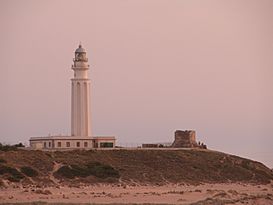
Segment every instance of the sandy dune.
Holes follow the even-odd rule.
[[[103,184],[94,186],[68,187],[49,187],[45,188],[33,187],[9,187],[0,190],[0,203],[16,203],[42,201],[52,203],[60,202],[65,203],[156,203],[179,204],[190,204],[192,203],[201,204],[259,204],[268,205],[273,204],[273,183],[266,185],[234,184],[205,184],[196,186],[182,184],[184,185],[171,184],[163,186],[139,186],[117,185],[107,185]]]

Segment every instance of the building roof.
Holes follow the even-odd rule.
[[[115,136],[93,136],[92,139],[97,140],[116,140]]]
[[[46,137],[32,137],[31,136],[30,141],[49,140],[92,140],[92,137],[87,137],[71,136],[48,136]]]
[[[103,136],[87,137],[71,136],[48,136],[46,137],[31,137],[30,140],[31,141],[50,140],[116,140],[114,136]]]

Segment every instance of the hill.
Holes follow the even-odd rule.
[[[47,186],[60,184],[75,185],[82,183],[92,184],[100,182],[107,183],[121,183],[133,185],[138,184],[142,185],[147,184],[161,185],[169,183],[185,183],[189,184],[210,183],[239,182],[243,182],[261,184],[269,183],[273,178],[272,171],[260,162],[256,162],[251,160],[215,151],[194,149],[190,150],[155,150],[126,150],[122,149],[118,150],[91,150],[87,151],[81,150],[66,151],[62,152],[58,151],[53,152],[18,150],[0,151],[0,184],[3,186],[10,182],[26,184],[47,185]]]

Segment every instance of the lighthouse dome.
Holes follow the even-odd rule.
[[[75,53],[86,53],[86,50],[83,48],[82,47],[81,43],[77,49],[76,49]]]

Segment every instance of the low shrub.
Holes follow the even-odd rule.
[[[9,176],[7,179],[11,182],[21,182],[19,181],[23,178],[16,176]]]
[[[0,151],[5,151],[3,152],[9,151],[13,151],[17,150],[17,147],[8,145],[4,145],[0,144]]]
[[[14,151],[18,149],[18,147],[26,147],[21,143],[20,143],[12,145],[3,145],[1,142],[0,145],[0,151]]]
[[[96,163],[91,163],[87,164],[88,171],[93,175],[100,178],[104,178],[111,177],[118,178],[119,176],[119,172],[109,165],[102,164],[98,162],[94,162]]]
[[[29,177],[34,177],[38,176],[38,172],[35,170],[33,168],[24,166],[25,167],[21,167],[20,169],[22,173]]]
[[[7,161],[3,159],[0,158],[0,163],[7,163]]]
[[[16,169],[11,167],[10,167],[2,165],[0,165],[0,175],[7,174],[9,175],[8,180],[14,182],[18,182],[25,177]]]
[[[12,146],[17,147],[25,147],[25,145],[23,145],[20,141],[20,143],[12,145]]]
[[[76,176],[75,175],[72,169],[68,166],[63,166],[57,170],[54,174],[55,175],[67,178],[72,179]]]
[[[76,177],[87,177],[92,175],[103,179],[111,177],[113,178],[117,178],[120,176],[119,173],[119,172],[109,165],[102,164],[98,162],[92,162],[82,166],[78,165],[64,166],[57,170],[57,171],[55,174],[58,176],[67,178],[72,179]]]

